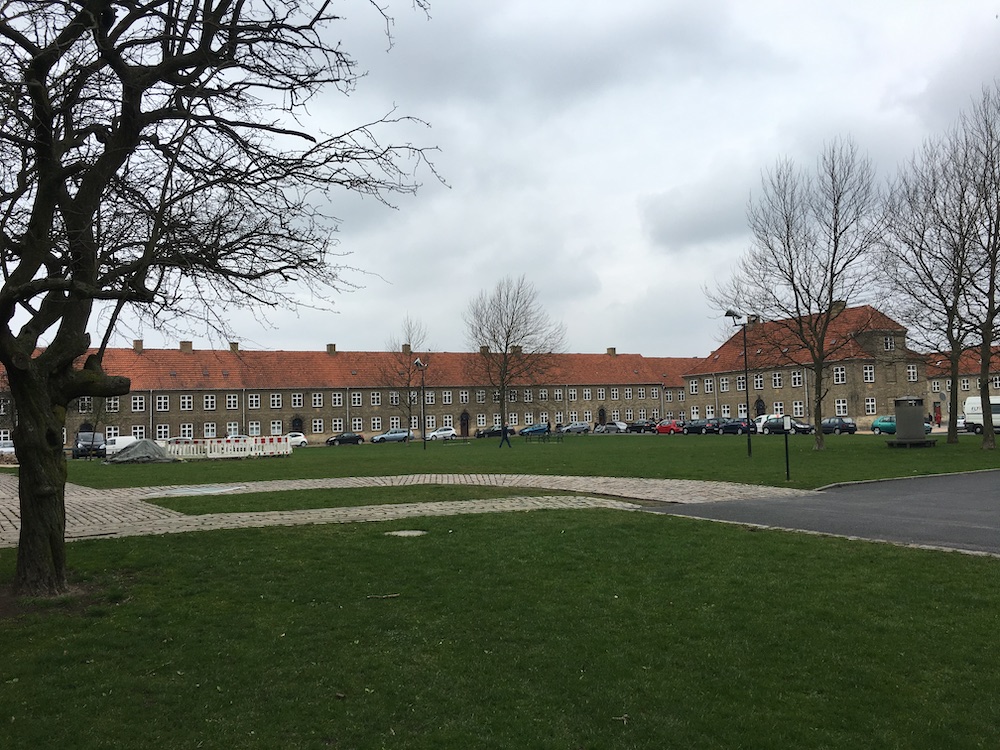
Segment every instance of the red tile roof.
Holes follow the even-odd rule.
[[[131,377],[132,392],[154,391],[292,388],[371,388],[392,386],[386,373],[397,371],[406,363],[397,352],[363,352],[148,349],[123,349],[107,349],[103,367],[107,373]],[[570,386],[612,384],[664,385],[668,387],[682,387],[681,373],[698,360],[691,358],[649,358],[636,354],[609,354],[586,354],[570,353],[556,355],[555,365],[539,385]],[[465,364],[471,353],[440,352],[422,353],[414,352],[411,356],[420,358],[428,364],[425,374],[426,385],[432,387],[482,386],[468,381]]]
[[[939,352],[926,355],[927,367],[927,376],[931,378],[950,377],[950,364],[948,354]],[[979,348],[964,351],[959,361],[959,375],[979,376],[981,359]],[[991,351],[990,373],[1000,372],[1000,346],[994,346]]]
[[[888,332],[905,334],[906,328],[871,306],[864,305],[845,309],[832,320],[826,338],[826,349],[830,354],[831,361],[872,358],[870,354],[855,337],[860,333]],[[786,366],[793,363],[807,365],[812,362],[808,352],[789,330],[789,320],[750,324],[747,328],[747,344],[748,362],[751,369]],[[722,372],[737,372],[744,370],[743,333],[740,329],[721,346],[684,373],[689,376]]]

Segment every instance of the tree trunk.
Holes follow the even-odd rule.
[[[14,439],[19,466],[19,492],[21,523],[14,590],[18,595],[49,596],[66,591],[65,508],[66,459],[63,449],[63,432],[65,425],[65,407],[53,404],[47,385],[23,371],[9,370],[10,387],[17,410],[17,423],[14,428]]]
[[[814,365],[814,412],[813,416],[815,431],[814,450],[819,451],[825,450],[825,436],[822,429],[822,424],[823,412],[822,408],[824,380],[823,375],[824,364]]]

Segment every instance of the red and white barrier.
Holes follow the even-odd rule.
[[[169,455],[183,459],[207,459],[263,457],[291,455],[292,447],[287,438],[280,436],[253,437],[200,438],[163,440],[156,441]]]

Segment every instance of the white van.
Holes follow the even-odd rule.
[[[983,430],[983,414],[981,397],[975,396],[966,398],[964,405],[965,427],[966,431],[982,434]],[[990,396],[990,402],[994,432],[1000,431],[1000,396]]]
[[[754,418],[753,422],[754,422],[757,434],[761,433],[763,423],[769,419],[776,418],[774,419],[781,418],[785,415],[773,414],[764,414]]]
[[[137,438],[130,436],[119,436],[110,438],[105,442],[105,455],[110,456],[116,454],[129,445],[137,441]]]

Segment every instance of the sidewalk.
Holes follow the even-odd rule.
[[[716,482],[630,478],[472,474],[431,474],[378,477],[357,477],[100,490],[71,485],[66,486],[66,540],[191,532],[200,530],[382,521],[414,517],[553,509],[605,508],[619,510],[639,510],[646,506],[629,501],[636,500],[655,505],[682,504],[783,497],[799,497],[817,494],[811,491]],[[188,515],[160,507],[148,501],[161,497],[278,492],[296,489],[335,489],[367,487],[401,487],[426,484],[513,487],[570,491],[597,495],[593,497],[566,496],[518,497],[478,500],[382,505],[290,511]],[[16,547],[20,525],[16,477],[0,473],[0,547]]]

